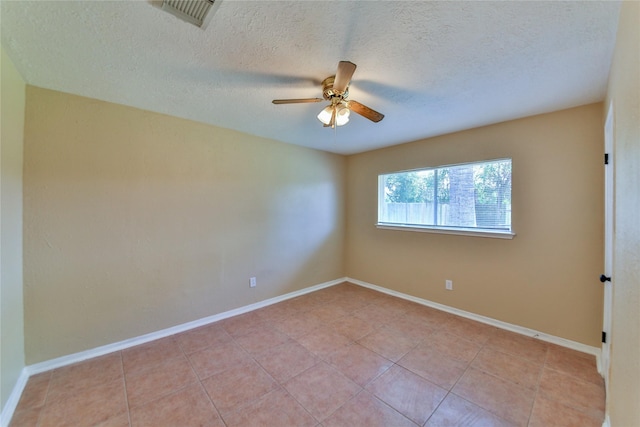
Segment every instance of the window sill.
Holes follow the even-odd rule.
[[[517,235],[511,231],[484,230],[457,228],[436,227],[430,226],[408,225],[381,223],[377,223],[376,226],[379,229],[395,230],[444,234],[458,235],[489,238],[512,239]]]

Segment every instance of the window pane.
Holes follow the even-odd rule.
[[[384,206],[381,205],[379,221],[404,224],[434,224],[433,204],[434,194],[434,170],[423,170],[384,175]]]
[[[511,219],[511,161],[503,161],[499,162],[486,163],[475,166],[474,177],[476,192],[476,218],[479,227],[487,228],[510,229]]]
[[[381,175],[379,181],[379,222],[384,223],[408,225],[453,227],[477,229],[511,230],[511,159],[402,172]]]

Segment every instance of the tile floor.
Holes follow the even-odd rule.
[[[601,426],[604,412],[604,383],[597,373],[594,357],[502,330],[350,284],[341,284],[200,328],[83,362],[33,376],[28,382],[10,426],[154,426],[396,426]]]

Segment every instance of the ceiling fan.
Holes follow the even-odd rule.
[[[348,91],[350,82],[356,68],[356,64],[348,61],[340,61],[335,75],[328,77],[322,82],[323,90],[323,98],[283,99],[278,99],[271,101],[275,104],[312,103],[326,100],[331,103],[319,113],[317,117],[325,126],[333,128],[344,125],[349,121],[350,112],[352,111],[374,122],[380,122],[384,117],[384,115],[354,100],[348,100]]]

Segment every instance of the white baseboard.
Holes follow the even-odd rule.
[[[20,374],[6,403],[2,409],[0,416],[0,427],[7,427],[9,424],[17,406],[29,378],[28,372],[26,368],[23,368]]]
[[[359,280],[347,277],[345,281],[361,286],[423,305],[486,324],[551,343],[578,351],[596,356],[597,363],[600,365],[600,348],[594,347],[538,331],[469,312],[399,292]]]
[[[602,427],[611,427],[610,419],[608,415],[606,415],[602,425]]]

